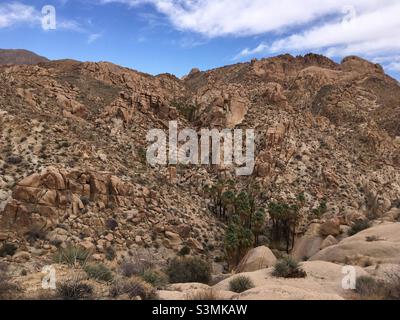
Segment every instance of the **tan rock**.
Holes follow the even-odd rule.
[[[291,253],[294,258],[299,261],[306,260],[320,251],[321,246],[324,239],[320,235],[320,224],[312,224],[305,235],[295,241],[295,245]]]
[[[39,197],[42,190],[39,188],[28,187],[16,186],[14,190],[13,189],[12,197],[17,200],[23,202],[33,204],[37,203]]]
[[[23,263],[29,261],[31,258],[31,256],[29,252],[21,251],[22,252],[17,252],[13,257],[13,261],[17,263]]]
[[[237,268],[238,273],[254,271],[267,268],[272,266],[276,263],[277,259],[269,248],[265,246],[260,246],[249,251],[239,264]]]
[[[95,246],[91,241],[86,241],[88,240],[84,241],[81,241],[78,245],[86,250],[90,251],[94,251],[95,250]]]
[[[65,181],[63,176],[57,168],[52,167],[48,167],[44,172],[42,175],[42,182],[45,187],[49,189],[64,190],[66,187]]]
[[[346,238],[336,245],[326,248],[310,258],[310,261],[327,261],[339,263],[348,263],[353,264],[369,262],[369,264],[386,263],[400,263],[400,223],[385,223],[363,231],[351,237]],[[374,241],[367,241],[372,238],[377,240]]]
[[[48,206],[56,206],[58,205],[57,200],[57,192],[56,190],[46,189],[42,189],[42,191],[37,202],[38,204]]]
[[[37,173],[35,173],[25,178],[18,183],[19,186],[28,187],[38,188],[41,184],[41,175]]]
[[[178,248],[181,244],[182,246],[182,240],[179,235],[170,231],[165,231],[165,234],[167,242],[166,243],[170,246],[168,247],[174,248]]]
[[[108,193],[108,184],[107,179],[99,175],[94,175],[96,174],[92,173],[90,181],[91,192],[94,194],[107,195]]]
[[[192,238],[189,238],[187,241],[187,243],[190,248],[200,252],[204,250],[204,248],[202,244],[196,239]]]
[[[332,219],[328,221],[327,221],[321,225],[321,227],[320,231],[321,235],[326,237],[327,236],[331,235],[334,236],[338,236],[340,233],[340,221],[337,219]]]
[[[68,238],[69,232],[66,230],[61,228],[57,228],[48,233],[47,238],[50,242],[61,242],[61,243],[65,242]]]
[[[106,235],[105,238],[106,240],[111,242],[112,241],[114,240],[114,236],[110,233]]]
[[[338,242],[335,237],[334,237],[331,235],[326,238],[325,239],[322,243],[321,246],[321,250],[331,246],[334,245],[338,244]]]

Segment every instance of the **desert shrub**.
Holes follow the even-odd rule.
[[[384,299],[387,294],[387,289],[384,282],[369,276],[362,276],[358,278],[357,277],[356,288],[356,292],[362,299],[369,300],[379,300]]]
[[[22,162],[22,158],[20,156],[16,155],[12,155],[8,157],[7,156],[6,162],[9,164],[15,164],[13,165],[20,164]]]
[[[107,219],[106,223],[106,227],[110,230],[114,231],[118,226],[118,222],[114,219],[110,219],[112,218],[108,219]]]
[[[157,300],[157,295],[156,290],[152,286],[141,279],[136,277],[126,280],[118,280],[113,283],[109,289],[109,293],[112,298],[116,298],[122,295],[128,295],[129,298],[132,299],[139,296],[143,300]]]
[[[275,264],[273,272],[273,276],[277,277],[286,278],[303,278],[307,276],[305,271],[299,266],[298,262],[291,257],[290,256],[286,256]]]
[[[11,298],[14,293],[20,290],[19,286],[11,282],[8,273],[8,268],[7,264],[3,263],[0,262],[0,300]]]
[[[367,242],[372,242],[381,241],[381,239],[379,237],[375,236],[367,236],[366,239]]]
[[[46,234],[45,230],[41,227],[37,225],[33,225],[30,229],[25,235],[26,238],[28,242],[33,243],[38,240],[41,240],[45,239],[46,235]]]
[[[168,276],[171,283],[184,283],[195,282],[208,284],[211,279],[211,268],[208,262],[196,257],[175,257],[170,263],[167,269]]]
[[[254,285],[252,281],[249,277],[243,276],[238,276],[233,279],[229,282],[230,291],[237,293],[241,293],[251,289],[254,288]]]
[[[123,276],[128,277],[130,277],[134,275],[142,275],[146,270],[153,269],[154,265],[154,261],[151,260],[151,257],[140,254],[135,254],[132,258],[131,260],[123,262],[120,267],[120,272]]]
[[[113,261],[115,259],[116,255],[116,253],[113,247],[109,246],[107,248],[106,246],[105,252],[105,256],[108,261]]]
[[[150,284],[154,287],[158,289],[161,289],[165,287],[168,282],[167,277],[165,274],[159,271],[155,270],[150,270],[151,269],[144,271],[144,272],[141,276],[142,279],[146,282]]]
[[[145,148],[141,147],[139,147],[137,151],[137,155],[141,164],[146,165],[147,165],[147,152]]]
[[[80,196],[80,199],[82,203],[84,206],[88,206],[90,203],[90,198],[86,196],[82,196],[81,198]]]
[[[206,289],[204,290],[200,290],[186,296],[186,300],[195,301],[210,301],[221,300],[216,291],[212,289]]]
[[[4,243],[0,249],[0,257],[13,256],[17,250],[18,249],[17,245],[16,245],[12,243],[6,243],[8,242]]]
[[[328,202],[324,201],[320,203],[319,207],[312,210],[313,215],[317,218],[319,218],[324,214],[327,212],[327,203]]]
[[[386,298],[392,300],[400,300],[400,275],[398,274],[387,274],[388,281]]]
[[[179,113],[189,121],[192,122],[196,120],[197,118],[197,114],[198,108],[197,106],[192,104],[188,104],[181,102],[176,101],[172,103],[174,104],[173,105]]]
[[[84,265],[87,263],[90,258],[92,254],[91,251],[78,247],[70,245],[69,245],[65,248],[60,248],[58,252],[54,255],[54,262],[62,264],[72,265],[73,266],[77,264]]]
[[[82,282],[78,280],[68,280],[61,283],[57,285],[57,293],[58,297],[64,300],[85,300],[93,298],[93,287],[89,284]]]
[[[113,275],[111,271],[105,265],[98,263],[100,264],[91,264],[84,267],[84,269],[87,274],[90,278],[107,282],[109,282],[113,279]]]
[[[183,247],[182,247],[178,254],[180,256],[185,256],[189,255],[191,250],[190,247],[186,246],[185,246]]]
[[[367,220],[358,220],[353,224],[351,228],[348,232],[349,236],[352,236],[358,233],[371,227],[371,225],[369,221]]]
[[[137,266],[138,265],[131,261],[125,261],[121,264],[120,269],[120,274],[126,277],[131,277],[135,275],[139,275],[140,273],[141,267]]]

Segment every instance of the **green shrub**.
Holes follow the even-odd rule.
[[[113,279],[113,275],[112,273],[105,265],[101,264],[92,264],[85,266],[84,269],[87,274],[90,278],[102,281],[109,282]]]
[[[254,288],[254,285],[252,281],[249,277],[243,276],[238,276],[236,277],[230,281],[229,285],[230,287],[230,291],[237,293],[241,293],[251,289]]]
[[[66,300],[83,300],[92,299],[93,295],[93,287],[89,284],[82,282],[78,280],[68,280],[63,282],[57,286],[57,294],[61,299]]]
[[[185,246],[183,247],[182,247],[178,254],[180,256],[185,256],[189,255],[191,250],[190,247],[186,246]]]
[[[12,243],[4,243],[0,249],[0,257],[13,256],[17,250],[18,249],[17,245],[16,245]]]
[[[199,258],[195,257],[177,257],[172,260],[169,265],[167,271],[168,276],[171,283],[186,283],[195,282],[208,284],[211,279],[211,268],[209,264],[205,261]]]
[[[153,270],[146,270],[141,276],[142,279],[146,282],[150,284],[154,287],[158,289],[163,289],[166,285],[168,283],[167,278],[165,274],[159,271]]]
[[[290,256],[286,256],[275,264],[273,272],[273,276],[277,277],[286,278],[303,278],[307,276],[306,272],[299,266],[298,262],[291,257]]]
[[[127,280],[117,280],[111,285],[109,293],[112,298],[116,298],[122,295],[128,295],[129,298],[132,299],[139,296],[143,300],[157,300],[157,294],[156,290],[152,286],[141,279],[136,277]]]
[[[367,220],[358,220],[353,224],[351,228],[348,232],[348,235],[351,236],[352,236],[358,233],[371,227],[371,225],[369,221]]]
[[[147,165],[147,152],[145,148],[141,147],[139,147],[137,151],[137,155],[141,164],[143,165]]]
[[[86,264],[91,257],[92,253],[88,250],[70,245],[65,248],[61,248],[54,256],[54,262],[62,264],[65,264],[73,266],[77,264],[84,265]]]

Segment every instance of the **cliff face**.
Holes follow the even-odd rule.
[[[322,56],[312,54],[302,57],[282,56],[229,66],[204,72],[195,70],[182,80],[168,74],[155,77],[107,63],[85,63],[69,60],[49,62],[26,53],[4,54],[0,51],[0,63],[14,63],[0,68],[0,241],[15,241],[21,250],[30,250],[23,233],[38,225],[51,235],[38,241],[49,255],[53,249],[51,240],[77,243],[96,251],[100,260],[104,258],[106,248],[113,246],[119,252],[151,248],[164,260],[186,245],[199,254],[215,258],[223,255],[223,226],[209,211],[202,191],[205,184],[214,184],[221,173],[236,180],[238,185],[260,184],[263,198],[289,201],[304,191],[305,201],[301,230],[305,230],[313,218],[310,213],[326,201],[327,209],[321,220],[337,219],[343,224],[364,215],[368,209],[368,197],[375,198],[377,215],[384,216],[390,209],[399,205],[400,193],[400,88],[398,82],[385,75],[381,67],[356,57],[348,57],[338,64]],[[236,179],[233,168],[186,166],[151,168],[145,163],[146,133],[153,128],[166,129],[170,120],[178,120],[180,127],[203,128],[254,128],[256,132],[256,171],[251,177]],[[117,227],[109,229],[110,220],[116,221]]]

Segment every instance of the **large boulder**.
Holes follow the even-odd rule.
[[[239,295],[238,300],[256,300],[260,301],[269,300],[332,300],[344,300],[341,296],[331,293],[325,293],[316,291],[314,288],[304,288],[294,287],[282,284],[277,284],[275,285],[269,285],[252,289],[245,292]]]
[[[270,267],[275,264],[277,260],[275,256],[269,248],[265,246],[260,246],[248,252],[242,260],[237,268],[237,272],[249,272],[258,270]]]
[[[312,262],[303,262],[301,265],[302,269],[307,273],[307,277],[300,279],[291,279],[277,278],[272,275],[274,268],[264,269],[252,272],[241,273],[240,276],[246,276],[252,281],[255,287],[237,296],[239,300],[312,300],[341,300],[347,297],[348,291],[344,290],[342,286],[342,281],[344,277],[343,266],[341,265],[320,261],[314,261]],[[230,288],[230,282],[240,275],[234,275],[213,286],[216,291],[228,291]],[[357,277],[369,274],[360,267],[355,267]]]
[[[400,223],[384,223],[363,231],[351,237],[342,240],[339,244],[328,247],[311,257],[309,261],[327,261],[339,263],[354,264],[361,264],[396,263],[400,263]]]
[[[307,231],[303,236],[296,240],[295,245],[293,249],[291,254],[295,259],[300,261],[304,260],[308,260],[308,258],[316,254],[321,248],[322,242],[323,244],[324,238],[320,234],[321,225],[317,223],[312,223],[309,227]]]
[[[322,243],[321,246],[321,250],[334,245],[338,244],[338,240],[334,237],[332,235],[328,236]]]

